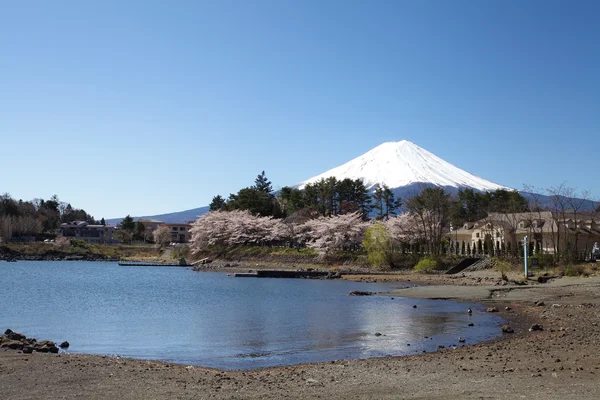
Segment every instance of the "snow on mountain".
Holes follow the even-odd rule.
[[[368,152],[346,163],[300,183],[297,187],[302,188],[309,183],[313,183],[324,178],[334,177],[340,180],[347,178],[353,179],[362,179],[368,189],[384,184],[392,189],[423,184],[451,188],[471,188],[482,191],[491,191],[499,189],[512,189],[486,180],[458,168],[411,142],[403,140],[398,142],[389,142],[381,144]]]

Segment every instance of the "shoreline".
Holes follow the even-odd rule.
[[[454,301],[472,301],[500,309],[498,315],[508,322],[517,332],[476,344],[415,355],[371,358],[244,370],[223,370],[152,361],[93,355],[69,354],[26,354],[0,350],[0,391],[9,399],[52,398],[72,398],[101,399],[110,397],[126,399],[201,398],[348,398],[352,399],[433,398],[439,399],[478,398],[506,399],[521,396],[550,399],[594,399],[600,397],[600,356],[596,355],[600,337],[600,306],[595,303],[600,293],[600,278],[563,278],[542,285],[498,287],[493,285],[466,286],[461,280],[471,280],[471,275],[450,284],[427,285],[394,290],[386,295],[413,298],[447,298]],[[543,325],[544,331],[529,333],[528,326],[537,323]],[[535,306],[533,301],[544,301],[544,306]]]

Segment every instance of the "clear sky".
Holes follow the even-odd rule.
[[[386,141],[410,140],[460,168],[495,182],[520,189],[524,182],[544,188],[565,182],[600,197],[600,1],[477,1],[416,0],[412,1],[240,0],[200,0],[0,1],[0,190],[21,199],[49,198],[53,193],[99,218],[174,212],[207,205],[215,194],[227,195],[251,184],[262,169],[277,187],[295,184],[345,162]]]

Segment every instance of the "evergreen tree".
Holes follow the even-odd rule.
[[[358,208],[353,200],[353,191],[354,181],[348,178],[346,178],[337,182],[337,210],[339,214],[343,214],[350,213],[358,211]]]
[[[376,219],[380,220],[384,219],[385,214],[384,197],[384,189],[378,185],[373,192],[372,197],[373,209],[377,211]]]
[[[387,220],[392,216],[396,215],[396,211],[402,206],[402,202],[400,198],[396,199],[394,194],[387,185],[383,185],[383,202],[385,206],[385,216]]]
[[[100,225],[106,225],[105,219],[103,218],[101,218],[100,223]]]
[[[291,188],[286,186],[282,188],[279,192],[278,199],[282,212],[284,216],[288,216],[292,214],[301,209],[305,208],[307,203],[306,201],[305,194],[302,190],[295,188]]]
[[[133,218],[129,215],[125,216],[119,225],[119,228],[123,230],[133,232],[135,228],[135,223]]]
[[[273,191],[271,183],[267,178],[265,174],[265,173],[264,169],[261,174],[259,174],[255,180],[255,184],[254,187],[258,190],[269,194]]]
[[[134,225],[134,233],[133,237],[135,241],[136,240],[145,241],[145,227],[144,223],[140,221],[136,221]]]
[[[218,195],[214,196],[209,206],[209,210],[212,211],[217,211],[223,208],[226,202],[225,201],[222,196]]]
[[[364,220],[367,220],[370,213],[372,209],[371,201],[371,197],[362,180],[360,179],[355,179],[353,187],[352,200],[357,206],[361,213]]]
[[[253,215],[268,216],[274,215],[275,207],[274,197],[265,191],[260,190],[255,187],[243,188],[235,195],[230,195],[230,199],[227,203],[226,210],[249,210]]]

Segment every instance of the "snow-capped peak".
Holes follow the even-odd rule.
[[[488,181],[458,168],[411,142],[406,140],[396,142],[385,142],[366,153],[346,163],[300,183],[297,187],[302,188],[306,185],[332,176],[340,180],[347,178],[353,179],[362,179],[365,185],[369,189],[377,185],[386,185],[392,189],[422,183],[459,188],[471,188],[482,191],[492,191],[498,189],[511,189]]]

